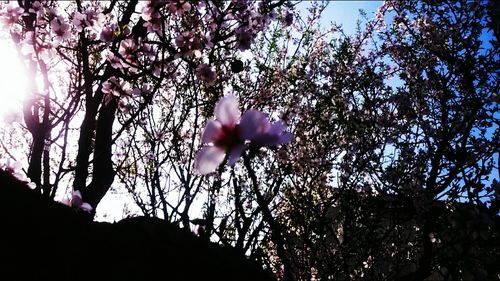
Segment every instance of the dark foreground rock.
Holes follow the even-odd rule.
[[[6,172],[0,170],[0,280],[193,280],[273,280],[259,266],[231,248],[204,241],[187,230],[180,229],[159,219],[141,217],[126,219],[114,224],[91,222],[85,214],[45,198],[31,190]]]

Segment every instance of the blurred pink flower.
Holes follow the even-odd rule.
[[[31,6],[28,11],[31,13],[37,14],[42,12],[44,7],[42,5],[40,2],[41,1],[35,1],[31,3]]]
[[[144,7],[142,11],[142,15],[141,15],[145,22],[143,26],[147,28],[148,32],[161,32],[162,28],[163,20],[161,15],[158,10],[157,6],[151,2],[145,6]],[[159,2],[158,0],[157,3]]]
[[[17,23],[24,12],[24,9],[20,7],[12,5],[6,5],[5,8],[0,11],[0,23],[5,27],[6,27],[10,28],[13,24]]]
[[[194,32],[187,32],[187,31],[180,34],[175,38],[175,42],[180,51],[175,57],[185,57],[193,55],[197,57],[201,57],[201,52],[204,48],[203,43],[200,37],[195,35]]]
[[[71,200],[68,202],[62,202],[69,206],[73,208],[80,209],[87,212],[91,212],[93,208],[92,209],[91,205],[85,202],[83,202],[81,192],[77,190],[73,192]]]
[[[222,98],[217,104],[215,108],[215,113],[216,119],[208,121],[202,135],[202,143],[206,145],[198,153],[195,160],[195,170],[202,175],[214,172],[223,162],[226,157],[229,165],[234,165],[239,158],[248,147],[259,148],[265,146],[274,146],[290,142],[293,136],[290,132],[285,132],[286,127],[282,120],[272,123],[270,122],[265,114],[257,110],[251,109],[245,112],[240,121],[241,113],[239,109],[238,101],[235,96],[231,95]]]
[[[237,97],[230,95],[221,99],[217,104],[215,108],[215,120],[209,120],[202,135],[202,144],[209,144],[200,150],[195,158],[195,168],[198,173],[202,175],[213,172],[224,160],[228,153],[228,164],[233,165],[245,150],[244,142],[239,136],[237,123],[241,114],[239,108]]]
[[[73,17],[72,22],[75,27],[77,30],[77,31],[81,32],[85,26],[85,15],[79,12],[75,12],[73,15]]]
[[[267,115],[257,110],[250,109],[242,116],[239,128],[240,136],[244,139],[249,140],[251,145],[259,147],[266,146],[273,146],[290,142],[294,136],[289,132],[285,132],[286,127],[283,121],[280,120],[271,124],[267,116]]]
[[[123,67],[121,61],[121,60],[118,56],[114,54],[110,51],[109,50],[106,54],[107,59],[110,63],[112,67],[116,69],[120,69]]]
[[[105,95],[104,96],[104,101],[106,105],[113,99],[116,98],[114,99],[120,100],[122,96],[124,96],[129,95],[131,91],[130,86],[127,82],[123,81],[119,80],[121,79],[114,77],[111,77],[102,84],[102,91]]]

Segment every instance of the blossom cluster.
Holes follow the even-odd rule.
[[[109,12],[105,2],[85,3],[78,7],[69,6],[63,9],[57,2],[35,1],[17,5],[13,3],[0,6],[0,23],[9,30],[14,40],[22,46],[21,51],[25,58],[32,61],[43,61],[45,65],[55,65],[56,54],[62,50],[76,49],[82,46],[79,41],[85,37],[90,51],[101,50],[103,62],[126,75],[134,75],[142,73],[149,73],[156,77],[163,74],[171,61],[181,59],[189,62],[195,71],[196,78],[204,85],[211,86],[219,79],[224,79],[223,69],[215,64],[210,57],[216,49],[230,49],[243,51],[249,49],[259,33],[265,30],[276,17],[276,13],[269,3],[234,0],[213,5],[208,1],[196,1],[177,0],[173,1],[159,0],[141,3],[142,8],[140,20],[132,20],[126,24],[120,24],[115,15]],[[288,11],[282,16],[287,25],[293,23],[293,15]],[[117,89],[112,93],[117,97],[117,93],[126,92],[126,89]],[[186,22],[182,25],[172,25],[173,22]],[[94,56],[100,60],[100,56]]]
[[[220,99],[215,108],[215,116],[216,118],[208,121],[202,135],[202,143],[206,145],[199,151],[196,157],[195,166],[196,171],[202,175],[213,172],[227,158],[228,165],[234,165],[247,148],[258,148],[266,146],[274,146],[287,143],[291,141],[294,136],[289,132],[285,131],[286,127],[283,121],[279,121],[271,123],[266,114],[258,110],[252,109],[247,110],[241,117],[237,98],[233,95],[229,95]]]

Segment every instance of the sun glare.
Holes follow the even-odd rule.
[[[21,61],[20,60],[14,45],[6,39],[0,37],[0,119],[1,121],[9,115],[22,112],[22,101],[26,95],[27,87],[27,76]]]

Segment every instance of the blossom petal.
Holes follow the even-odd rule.
[[[239,144],[234,147],[233,147],[229,153],[228,160],[228,165],[233,166],[237,161],[242,154],[246,148],[247,147],[243,144]]]
[[[75,190],[77,191],[74,191],[70,202],[72,207],[79,207],[81,206],[83,202],[82,201],[82,196],[80,191],[79,190]]]
[[[272,134],[277,135],[281,135],[286,128],[286,126],[283,121],[279,120],[271,125],[270,128],[269,133]]]
[[[267,134],[258,134],[253,138],[251,143],[254,145],[261,146],[267,146],[274,145],[279,139],[279,137],[275,135]]]
[[[88,203],[85,202],[81,204],[79,208],[84,211],[89,212],[89,213],[92,212],[93,209],[92,206]]]
[[[290,142],[293,138],[293,134],[286,132],[282,133],[284,134],[278,135],[279,134],[264,133],[256,135],[252,141],[252,144],[260,146],[273,146],[282,144]]]
[[[222,148],[215,146],[208,146],[201,149],[198,153],[195,160],[195,169],[198,174],[203,175],[210,173],[215,171],[219,165],[223,162],[225,156],[225,152]]]
[[[202,136],[202,143],[206,144],[207,143],[211,143],[216,141],[217,137],[221,134],[222,134],[222,125],[219,121],[215,120],[209,120],[206,125]]]
[[[72,195],[74,197],[78,197],[80,200],[82,197],[81,192],[79,190],[75,190]]]
[[[269,123],[265,114],[257,110],[251,109],[244,113],[241,119],[240,124],[239,130],[241,138],[251,140],[261,132],[263,131],[266,126],[269,125],[265,123]]]
[[[234,126],[237,122],[241,115],[239,108],[238,99],[233,95],[229,95],[224,97],[219,101],[215,107],[215,115],[218,120],[224,125],[229,126]]]
[[[284,132],[280,137],[279,143],[277,144],[283,144],[291,142],[293,139],[293,134],[289,132]]]

